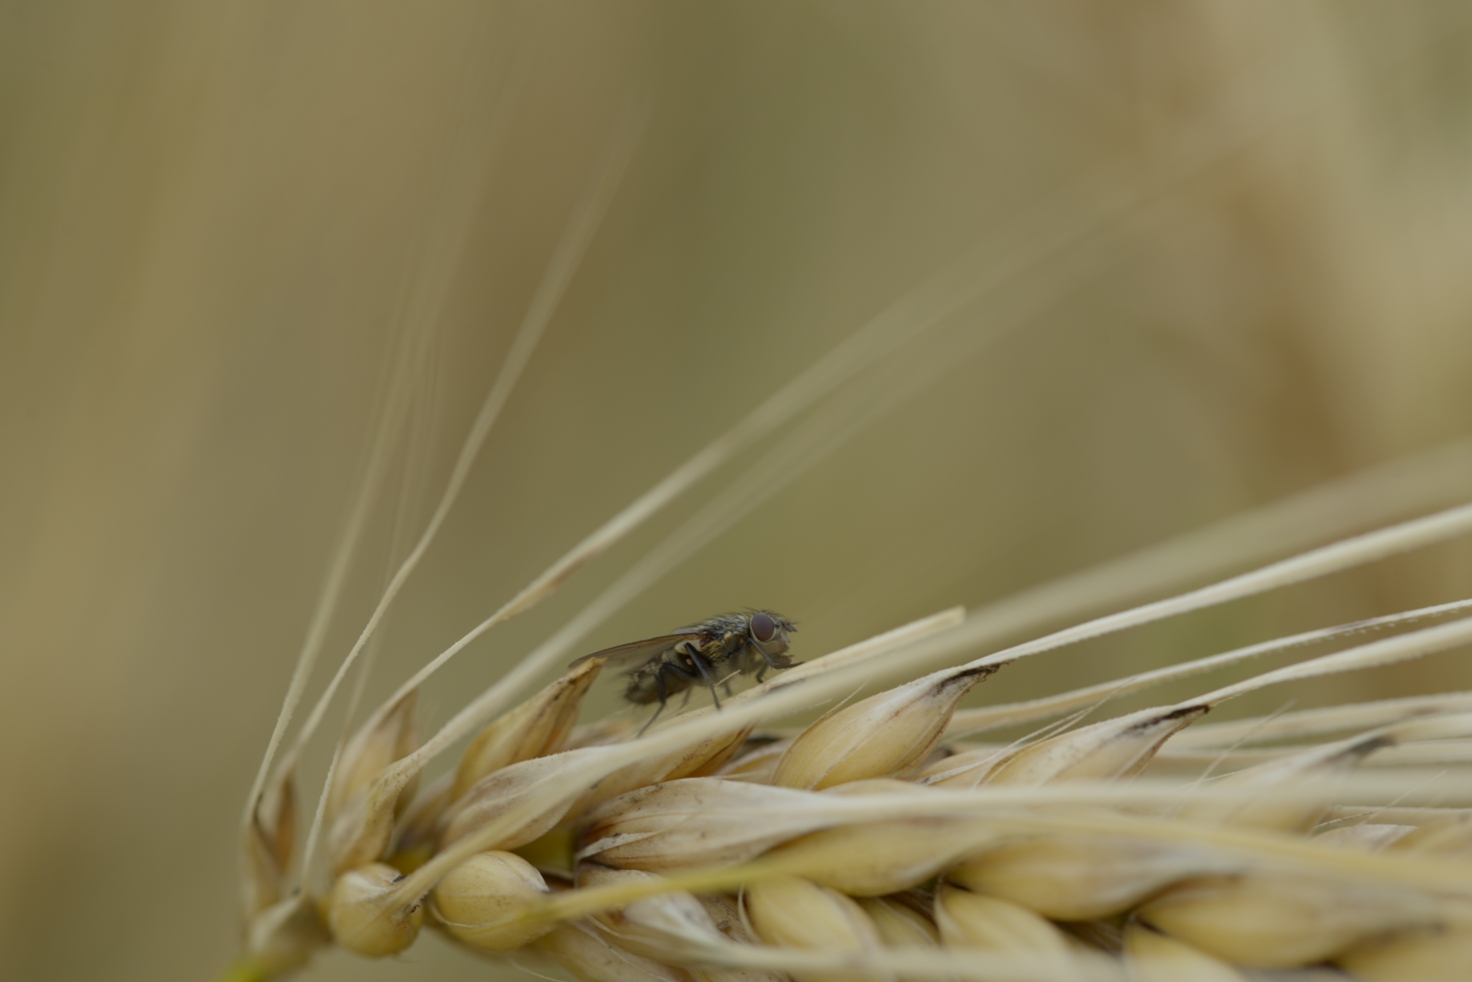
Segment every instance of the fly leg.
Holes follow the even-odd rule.
[[[715,683],[706,665],[705,661],[698,651],[691,645],[687,643],[684,648],[684,652],[699,672],[699,680],[692,676],[686,675],[692,681],[703,681],[711,693],[716,710],[720,710],[720,702]]]
[[[659,706],[654,714],[639,731],[638,736],[642,736],[660,716],[666,707],[668,697],[664,679],[663,664],[660,669],[656,670],[655,677]]]
[[[689,683],[701,682],[704,674],[703,668],[700,675],[672,662],[661,662],[655,672],[655,679],[660,707],[640,731],[640,736],[653,724],[666,707],[668,696],[665,679],[666,674],[682,679]],[[700,663],[697,659],[691,658],[699,667]],[[684,687],[688,698],[688,685]]]
[[[764,663],[763,667],[759,669],[754,678],[758,684],[762,682],[766,671],[770,669],[775,671],[780,670],[780,666],[776,665],[761,646],[753,641],[749,641],[750,646],[755,648],[761,656]]]

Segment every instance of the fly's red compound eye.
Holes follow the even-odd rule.
[[[753,637],[759,642],[764,643],[771,640],[776,631],[776,625],[772,616],[764,612],[759,612],[752,616],[750,623],[750,630]]]

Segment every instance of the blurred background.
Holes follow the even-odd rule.
[[[209,979],[236,951],[234,830],[356,485],[390,370],[407,346],[425,352],[419,388],[323,656],[335,665],[427,516],[570,215],[634,105],[646,119],[618,193],[447,524],[390,616],[366,694],[373,703],[612,514],[851,333],[963,255],[991,279],[941,324],[840,392],[836,420],[880,404],[871,423],[814,448],[775,493],[593,633],[584,650],[656,634],[732,607],[770,606],[799,622],[798,655],[807,657],[952,604],[980,605],[1344,475],[1472,437],[1472,9],[1463,3],[584,3],[7,1],[0,5],[0,741],[0,975],[37,979]],[[974,703],[1036,695],[1297,630],[1472,595],[1472,551],[1457,543],[1013,667],[976,690]],[[436,727],[709,498],[763,460],[755,447],[588,569],[548,603],[473,645],[421,694],[423,726]],[[1466,652],[1266,695],[1239,711],[1472,686]],[[308,970],[309,979],[450,979],[512,976],[427,936],[400,959],[375,964],[332,952]],[[1472,496],[1472,468],[1435,485],[1446,504]],[[1178,699],[1216,679],[1149,696]]]

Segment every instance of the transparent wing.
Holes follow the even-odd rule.
[[[604,649],[581,657],[570,664],[574,666],[595,658],[604,659],[610,663],[627,665],[644,662],[686,641],[692,642],[699,648],[703,635],[696,632],[685,632],[656,637]]]

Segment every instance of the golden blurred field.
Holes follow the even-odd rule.
[[[19,979],[203,979],[222,968],[236,946],[233,834],[360,471],[395,337],[427,344],[426,377],[324,656],[339,659],[429,511],[573,207],[631,104],[648,117],[617,196],[439,539],[393,611],[366,694],[379,699],[583,536],[834,345],[958,256],[979,250],[996,282],[926,336],[855,381],[841,398],[907,397],[793,474],[791,481],[594,633],[588,651],[744,605],[771,606],[800,622],[799,655],[811,655],[953,603],[978,605],[1333,478],[1472,435],[1472,8],[1456,3],[731,3],[0,2],[0,648],[6,688],[0,735],[7,790],[0,814],[0,976]],[[978,689],[977,701],[1052,690],[1295,630],[1469,595],[1472,553],[1465,541],[1018,666]],[[762,458],[758,447],[585,571],[550,602],[468,649],[422,695],[425,727],[441,722],[711,496]],[[1465,651],[1265,697],[1243,710],[1472,686]],[[318,960],[310,979],[459,979],[501,972],[430,938],[398,961],[369,964],[340,952]],[[1472,470],[1439,488],[1446,503],[1472,497]]]

